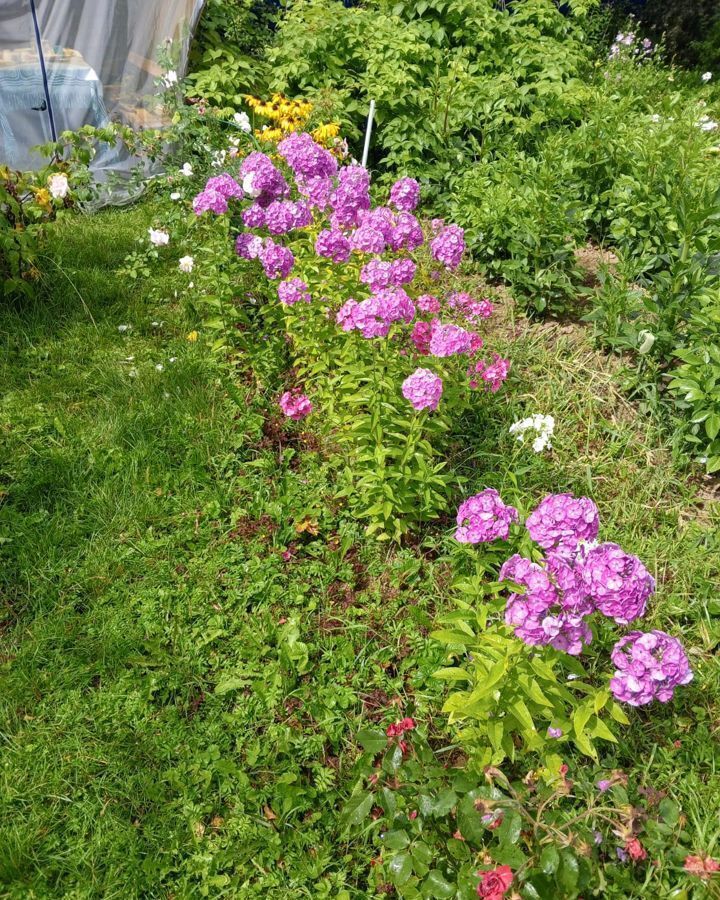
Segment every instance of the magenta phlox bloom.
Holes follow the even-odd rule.
[[[423,368],[419,368],[403,381],[401,390],[403,395],[411,404],[416,411],[427,409],[432,411],[436,409],[442,396],[443,386],[442,379],[430,370]]]
[[[592,597],[598,610],[619,624],[627,624],[644,615],[648,600],[655,590],[655,581],[643,564],[637,557],[627,553],[615,543],[608,542],[589,549],[582,564],[582,575],[587,591]]]
[[[458,508],[455,538],[458,542],[474,544],[490,542],[499,539],[508,539],[510,522],[518,522],[518,511],[514,507],[504,504],[497,490],[488,488],[483,491],[465,500]]]
[[[308,397],[297,388],[284,392],[279,399],[279,405],[283,413],[288,417],[294,420],[300,420],[304,418],[312,412],[313,406]]]
[[[340,231],[336,229],[324,229],[318,235],[315,245],[315,250],[318,256],[330,259],[334,262],[346,262],[350,259],[351,249],[350,242],[346,236]]]
[[[526,526],[532,539],[545,550],[569,557],[574,556],[580,542],[590,542],[596,540],[599,529],[599,515],[597,506],[587,497],[576,498],[568,493],[547,495],[525,521]]]
[[[280,282],[278,286],[278,296],[281,302],[286,305],[293,305],[299,302],[310,303],[311,299],[307,284],[300,278],[296,277],[285,281]]]
[[[263,246],[262,238],[247,232],[238,235],[236,239],[236,243],[235,247],[237,255],[248,260],[255,259],[259,256]]]
[[[337,161],[331,153],[313,140],[310,134],[306,132],[292,132],[278,144],[278,152],[285,160],[296,176],[311,177],[327,177],[335,175],[338,169]]]
[[[412,212],[416,207],[419,201],[420,193],[420,188],[419,184],[415,179],[408,177],[403,177],[395,182],[392,187],[390,193],[390,202],[397,210],[408,212]]]
[[[218,216],[228,211],[228,204],[227,199],[223,194],[216,190],[207,188],[194,197],[193,202],[193,210],[198,217],[209,210]]]
[[[206,183],[205,190],[215,190],[227,199],[243,199],[244,193],[241,187],[229,173],[225,172],[219,175],[210,177]]]
[[[617,642],[610,657],[617,670],[610,682],[610,688],[616,699],[634,706],[644,705],[656,699],[664,703],[671,700],[676,686],[688,684],[694,678],[687,657],[680,641],[659,629],[649,632],[633,631]]]
[[[454,324],[443,324],[438,321],[434,322],[430,344],[430,353],[437,357],[447,357],[470,352],[472,340],[470,333],[465,329]]]
[[[447,269],[454,270],[459,266],[465,249],[464,232],[462,228],[456,225],[450,225],[442,228],[431,242],[430,247],[433,259],[445,265]]]
[[[258,256],[267,277],[271,279],[279,278],[284,279],[289,275],[294,265],[294,255],[289,249],[281,245],[277,244],[269,237],[263,240]]]

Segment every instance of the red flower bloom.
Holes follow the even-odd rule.
[[[641,843],[637,838],[633,837],[627,840],[625,848],[632,860],[636,861],[640,861],[647,858],[647,853]]]
[[[501,900],[509,888],[513,880],[513,874],[512,869],[508,866],[499,866],[498,868],[481,873],[481,880],[477,888],[478,896],[487,900]]]
[[[688,855],[684,862],[684,867],[686,871],[699,877],[705,879],[709,879],[714,874],[720,871],[720,862],[712,858]]]

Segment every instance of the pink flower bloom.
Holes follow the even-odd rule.
[[[487,388],[494,393],[498,391],[508,376],[510,368],[510,361],[499,356],[499,354],[493,354],[493,362],[488,364],[485,360],[478,361],[475,366],[471,368],[470,372],[480,376],[485,383]],[[478,385],[477,379],[473,377],[470,382],[470,386],[474,388]]]
[[[193,209],[196,215],[201,215],[207,211],[211,211],[217,215],[221,215],[228,211],[228,203],[226,197],[216,190],[207,188],[193,198]]]
[[[229,173],[225,172],[217,176],[210,177],[206,183],[205,190],[213,190],[217,192],[227,199],[243,199],[244,193],[241,187]]]
[[[513,873],[511,867],[504,865],[491,870],[480,873],[481,880],[477,888],[477,892],[478,896],[487,900],[502,900],[512,884],[513,878]]]
[[[392,187],[390,193],[390,202],[397,209],[401,211],[412,212],[418,204],[420,193],[420,186],[416,180],[408,177],[404,177],[395,182]]]
[[[547,495],[526,520],[526,526],[532,539],[545,550],[565,556],[573,557],[580,541],[591,542],[596,538],[599,530],[599,513],[595,504],[588,498],[576,498],[568,493]]]
[[[447,268],[453,270],[458,267],[465,249],[464,234],[463,229],[455,225],[450,225],[442,229],[432,241],[430,247],[433,259],[444,264]]]
[[[313,408],[312,404],[308,397],[297,388],[282,394],[279,401],[279,405],[283,413],[288,417],[294,420],[301,420],[311,413]]]
[[[638,558],[625,552],[616,543],[607,542],[590,549],[585,556],[582,567],[582,577],[588,593],[592,596],[599,611],[614,620],[619,624],[628,624],[644,614],[648,599],[655,590],[655,581]]]
[[[693,677],[687,657],[681,644],[677,639],[659,630],[655,630],[648,633],[634,631],[622,638],[614,647],[610,658],[617,669],[610,683],[610,689],[616,698],[633,706],[645,705],[655,699],[664,703],[670,701],[677,686],[689,683]]]
[[[295,264],[294,256],[289,249],[281,245],[277,244],[270,238],[266,238],[263,242],[258,257],[263,266],[266,276],[271,279],[278,278],[286,279]]]
[[[430,351],[430,342],[432,335],[432,323],[427,322],[420,320],[415,323],[410,338],[415,347],[417,353],[424,356],[429,355]]]
[[[436,410],[442,394],[443,386],[442,379],[430,370],[418,367],[414,373],[404,380],[402,387],[403,396],[410,402],[414,409],[419,410],[427,409]]]
[[[499,539],[507,540],[510,522],[518,522],[518,513],[515,508],[504,504],[498,492],[490,487],[481,492],[467,499],[460,505],[457,515],[457,529],[454,537],[458,542],[474,544],[489,542]]]
[[[430,354],[439,357],[446,357],[469,352],[471,345],[471,338],[470,333],[461,327],[453,324],[444,325],[438,322],[433,328],[430,344]]]
[[[317,177],[327,177],[335,175],[338,168],[336,159],[330,152],[315,142],[307,132],[292,132],[278,144],[278,151],[293,171],[296,176],[302,176],[306,178]]]
[[[343,233],[338,230],[326,230],[321,231],[318,235],[315,245],[315,250],[318,256],[331,259],[335,262],[347,262],[350,257],[351,249],[350,243]]]
[[[684,869],[689,873],[697,876],[705,880],[709,879],[715,874],[720,871],[720,862],[710,857],[702,857],[693,855],[689,855],[685,858],[684,865]]]
[[[439,313],[441,308],[440,301],[435,297],[431,295],[422,295],[417,298],[416,303],[417,307],[421,312],[433,314]]]
[[[238,256],[248,259],[256,259],[262,249],[263,242],[261,238],[250,233],[245,232],[237,235],[235,248]]]
[[[292,305],[299,302],[310,303],[311,299],[307,284],[299,278],[296,277],[289,280],[280,282],[278,286],[278,296],[282,303],[286,305]]]

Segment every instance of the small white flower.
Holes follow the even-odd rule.
[[[248,115],[244,112],[240,112],[234,114],[233,118],[235,123],[243,132],[248,133],[251,131],[251,124]]]
[[[225,162],[227,155],[226,150],[218,150],[213,153],[212,158],[212,164],[215,168],[219,168],[223,166]]]
[[[138,374],[138,370],[135,368],[133,368],[128,371],[128,376],[132,378],[136,378]]]
[[[712,72],[709,72],[709,71],[702,74],[702,81],[705,83],[709,82],[712,78]]]
[[[48,185],[51,196],[55,199],[64,199],[67,195],[69,191],[69,184],[67,176],[63,173],[57,173],[48,177]]]
[[[180,258],[179,263],[179,267],[180,271],[187,273],[191,273],[193,269],[194,265],[194,258],[188,255]]]
[[[164,365],[160,363],[159,363],[155,365],[155,367],[156,371],[160,372],[164,371]]]
[[[162,76],[162,82],[165,87],[168,88],[178,83],[178,78],[176,70],[170,70]]]
[[[535,431],[537,436],[533,439],[532,448],[537,453],[542,452],[545,448],[552,448],[551,439],[554,432],[555,421],[553,417],[540,414],[536,414],[521,420],[517,421],[510,426],[509,432],[515,435],[518,442],[525,443],[525,432],[530,431]]]
[[[168,244],[170,237],[168,232],[162,229],[157,229],[149,228],[148,230],[150,237],[150,242],[155,246],[164,246]]]
[[[125,358],[126,363],[127,362],[134,362],[136,356],[132,355]]]
[[[246,195],[252,198],[259,197],[260,191],[254,189],[254,173],[251,172],[244,176],[242,184],[242,189]]]
[[[169,363],[174,363],[177,361],[177,357],[170,357],[169,359]]]
[[[172,192],[170,195],[170,199],[174,201],[181,199],[181,193],[179,192]]]
[[[132,329],[132,325],[128,324],[121,324],[119,325],[118,325],[117,329],[120,333],[124,333],[128,332]]]
[[[187,177],[191,177],[193,174],[193,166],[189,163],[184,163],[180,170],[181,174]]]
[[[650,120],[654,123],[659,123],[661,120],[661,116],[658,114],[653,114],[650,116]]]
[[[194,282],[192,281],[188,283],[188,288],[194,288]]]

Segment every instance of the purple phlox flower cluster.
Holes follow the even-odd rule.
[[[262,246],[258,254],[258,257],[263,266],[266,276],[271,279],[278,278],[285,279],[290,273],[294,265],[295,260],[292,251],[285,247],[275,243],[271,238],[267,238],[262,241]]]
[[[449,225],[441,229],[435,238],[431,241],[430,248],[433,259],[443,264],[450,270],[456,269],[460,263],[465,249],[464,232],[462,228],[456,225]]]
[[[416,300],[417,307],[421,312],[429,314],[435,314],[440,312],[441,306],[439,299],[432,295],[425,294],[420,296]]]
[[[227,198],[217,190],[206,188],[195,196],[192,203],[195,214],[199,216],[208,211],[212,211],[215,215],[221,215],[228,211],[228,205]]]
[[[296,179],[296,183],[299,193],[307,198],[311,206],[321,211],[325,210],[329,205],[331,195],[334,189],[334,184],[332,178],[319,176],[306,178],[299,175]]]
[[[390,192],[390,202],[394,207],[400,211],[411,212],[415,209],[419,201],[420,193],[420,188],[419,184],[414,178],[404,177],[394,183]]]
[[[599,529],[599,512],[593,501],[586,497],[576,498],[570,493],[547,495],[527,519],[525,524],[533,540],[543,549],[569,558],[573,557],[581,541],[590,542],[596,540]]]
[[[279,399],[279,405],[283,413],[288,417],[294,420],[299,420],[304,418],[312,412],[313,407],[311,402],[308,397],[297,388],[284,392]]]
[[[263,240],[259,237],[247,232],[237,235],[235,248],[238,256],[247,259],[256,259],[263,247]]]
[[[465,292],[457,292],[450,295],[448,299],[448,306],[457,310],[463,314],[469,320],[473,321],[489,318],[493,312],[493,305],[490,300],[486,299],[476,300],[469,294]]]
[[[271,234],[284,234],[296,228],[306,227],[312,223],[312,213],[308,204],[303,201],[283,201],[275,200],[270,203],[265,210],[265,225]]]
[[[414,409],[419,411],[425,409],[436,410],[442,395],[443,387],[442,379],[430,370],[423,368],[419,368],[402,382],[402,395],[410,402]]]
[[[266,154],[258,151],[253,151],[243,161],[240,167],[240,175],[242,179],[242,186],[245,193],[256,201],[260,206],[265,207],[274,200],[281,199],[289,194],[289,187],[284,177]]]
[[[330,259],[334,262],[346,262],[350,259],[351,249],[350,242],[342,232],[336,229],[324,229],[318,235],[315,245],[315,251],[319,256]]]
[[[338,168],[336,159],[330,152],[315,142],[307,132],[292,132],[278,144],[278,152],[285,160],[296,176],[313,177],[327,177],[335,175]]]
[[[578,655],[584,646],[591,642],[592,634],[582,616],[565,607],[564,596],[550,578],[550,573],[542,566],[516,554],[504,563],[500,571],[499,581],[510,581],[526,588],[525,594],[512,593],[506,606],[505,617],[506,623],[513,626],[518,637],[529,645],[550,645],[571,655]]]
[[[498,353],[494,353],[492,362],[481,360],[471,367],[468,373],[470,377],[470,387],[474,389],[478,387],[479,382],[477,376],[484,382],[487,388],[494,393],[498,391],[508,376],[511,364],[509,360],[501,357]]]
[[[248,228],[261,228],[265,226],[266,222],[266,218],[265,209],[256,203],[254,203],[244,209],[242,213],[242,220],[244,225]]]
[[[617,699],[634,706],[644,705],[656,699],[664,703],[670,701],[677,686],[688,684],[693,677],[685,651],[677,639],[659,630],[648,632],[634,631],[622,638],[614,647],[611,658],[616,670],[609,687]]]
[[[548,737],[555,739],[562,737],[564,731],[560,728],[550,726],[547,730]]]
[[[457,529],[454,536],[458,542],[474,544],[490,542],[499,539],[508,539],[510,522],[518,522],[518,511],[514,507],[504,504],[497,490],[488,488],[483,491],[467,499],[460,505],[457,515]]]
[[[402,249],[409,251],[413,251],[423,244],[424,238],[420,224],[414,215],[408,212],[400,212],[396,217],[388,242],[390,246],[394,251],[398,251]]]
[[[343,331],[359,330],[364,338],[386,337],[392,324],[399,321],[409,323],[414,318],[415,312],[414,305],[404,290],[398,288],[382,290],[359,302],[351,298],[338,311],[336,319]]]
[[[644,615],[649,598],[655,590],[655,581],[643,564],[637,557],[627,553],[615,543],[608,542],[589,549],[586,554],[582,566],[582,577],[588,593],[592,596],[599,611],[619,624],[627,624]]]
[[[278,286],[278,296],[281,302],[288,306],[300,302],[310,303],[311,299],[307,284],[299,278],[297,277],[284,281],[280,282]]]
[[[206,183],[205,190],[215,190],[227,199],[236,199],[243,200],[244,193],[241,187],[229,173],[225,172],[216,176],[210,177]]]
[[[379,206],[372,209],[361,212],[358,223],[362,226],[366,226],[380,232],[388,244],[391,240],[395,223],[395,215],[389,207]]]
[[[549,555],[545,561],[545,567],[562,598],[561,604],[564,611],[575,615],[584,616],[590,615],[595,609],[595,604],[592,597],[588,592],[582,576],[582,562],[584,557],[581,549],[573,561],[569,561],[555,554]]]
[[[360,281],[369,285],[372,292],[393,286],[399,287],[412,281],[416,271],[416,265],[411,259],[404,258],[391,261],[386,261],[374,258],[364,265],[360,273]]]
[[[330,203],[333,210],[330,223],[335,227],[345,228],[358,226],[362,212],[370,209],[369,182],[369,175],[366,169],[359,165],[343,166],[339,171],[337,187],[330,197]]]
[[[350,234],[350,243],[351,249],[362,253],[375,254],[380,254],[386,249],[386,241],[382,232],[374,228],[370,225],[361,225]]]
[[[430,343],[433,331],[433,323],[420,320],[414,324],[410,337],[417,353],[421,355],[426,356],[430,354]]]
[[[525,594],[511,594],[505,608],[505,622],[515,627],[515,633],[524,643],[532,645],[545,644],[575,656],[582,652],[583,646],[592,642],[592,633],[582,616],[565,607],[563,594],[552,581],[548,571],[540,565],[516,554],[508,559],[500,570],[500,581],[511,581],[526,588]]]
[[[452,324],[442,324],[436,321],[433,325],[429,349],[431,354],[437,357],[448,357],[453,355],[466,353],[470,351],[472,341],[470,332],[459,326]]]

